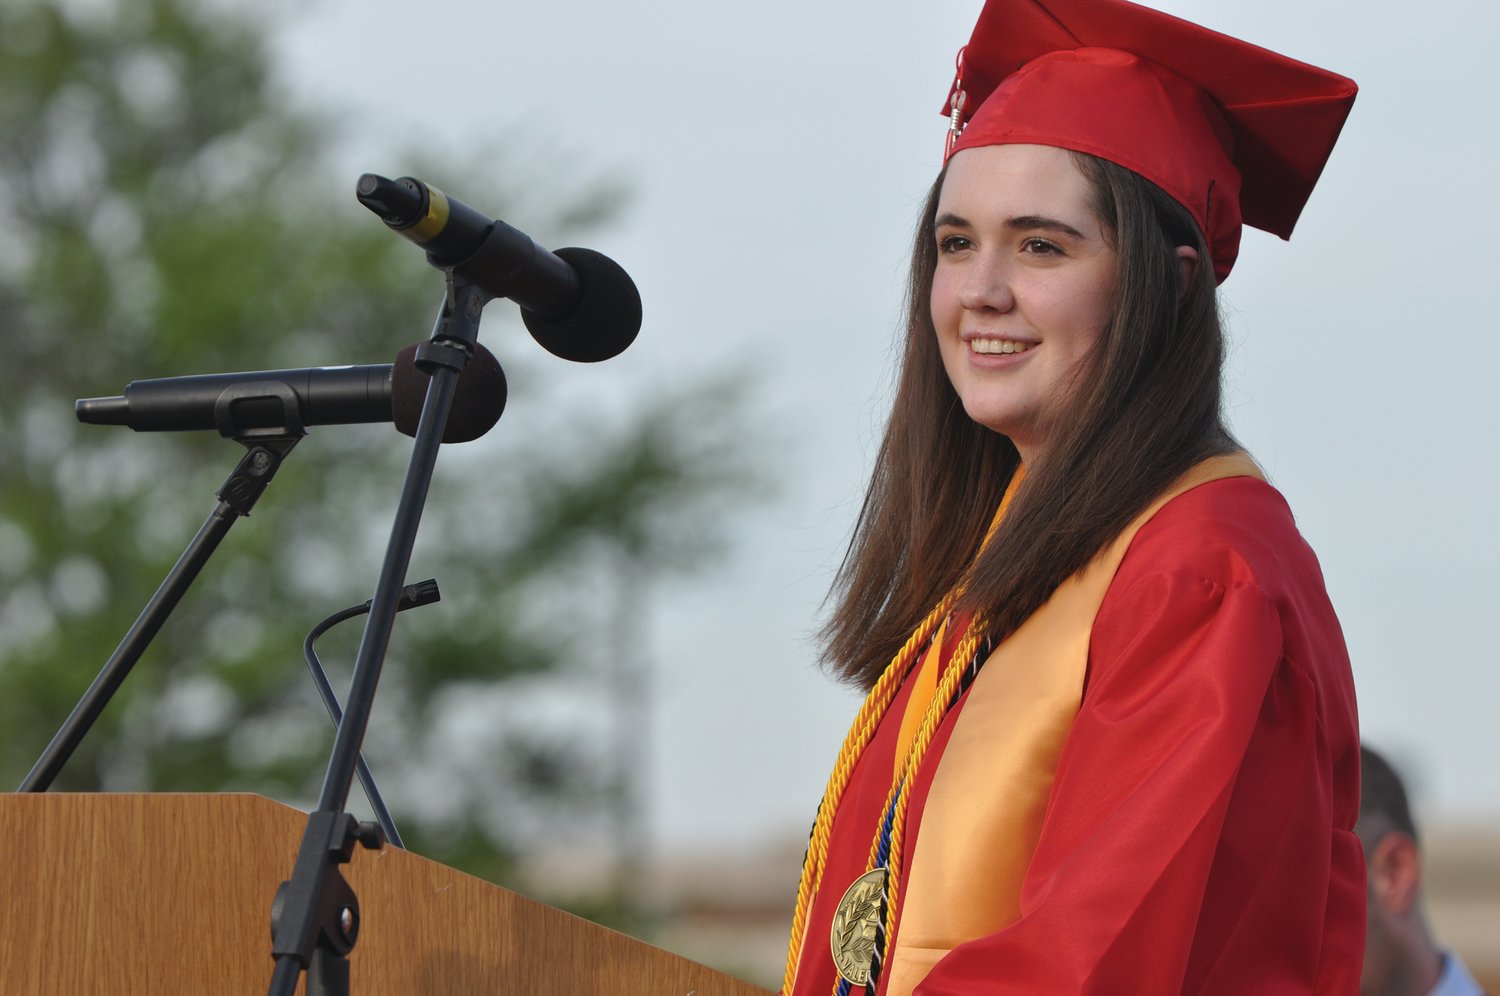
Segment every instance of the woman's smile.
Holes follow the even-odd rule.
[[[1017,340],[1002,338],[974,337],[967,339],[970,349],[973,353],[987,356],[1020,354],[1028,351],[1036,344]]]

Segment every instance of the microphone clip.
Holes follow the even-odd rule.
[[[287,455],[300,440],[302,435],[263,436],[258,434],[234,437],[248,450],[215,495],[237,516],[248,517],[252,508],[267,487]]]
[[[214,417],[217,430],[221,436],[240,440],[306,436],[299,400],[295,391],[287,384],[281,381],[269,379],[231,385],[220,393],[214,404]],[[238,420],[253,408],[260,411],[280,410],[279,425],[245,426]],[[264,418],[255,420],[264,423]]]
[[[470,357],[470,352],[458,344],[456,339],[427,340],[416,347],[415,355],[415,366],[430,376],[438,369],[445,367],[462,373]]]

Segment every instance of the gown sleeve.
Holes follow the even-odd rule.
[[[1319,721],[1318,683],[1289,647],[1282,607],[1255,579],[1218,561],[1211,576],[1189,564],[1121,572],[1095,620],[1084,699],[1062,752],[1037,847],[1020,892],[1020,919],[997,933],[960,945],[941,960],[915,990],[916,996],[994,994],[1353,993],[1359,954],[1356,946],[1353,978],[1326,971],[1325,926],[1332,892],[1360,890],[1340,903],[1363,903],[1363,882],[1330,882],[1331,866],[1357,844],[1334,827],[1330,750]]]

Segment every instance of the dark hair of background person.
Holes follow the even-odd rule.
[[[1083,370],[1056,439],[1028,471],[1001,528],[976,560],[974,554],[1021,459],[1010,439],[971,420],[945,373],[928,305],[938,256],[933,229],[946,168],[931,187],[916,233],[908,285],[906,339],[893,408],[848,550],[829,593],[832,612],[822,630],[822,661],[839,677],[866,688],[873,684],[925,614],[968,573],[968,586],[958,608],[983,610],[991,636],[1007,636],[1047,600],[1058,586],[1101,552],[1146,506],[1193,464],[1236,448],[1220,414],[1223,342],[1212,262],[1202,235],[1185,209],[1149,180],[1110,162],[1077,152],[1071,154],[1093,190],[1094,208],[1118,257],[1115,311],[1087,368]],[[1199,257],[1192,280],[1182,284],[1176,246],[1196,247]]]
[[[1367,851],[1373,842],[1391,831],[1400,831],[1416,842],[1420,841],[1404,785],[1392,767],[1378,752],[1361,745],[1361,797],[1357,828]]]

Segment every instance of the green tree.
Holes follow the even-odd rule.
[[[0,179],[13,210],[0,237],[0,516],[0,776],[17,785],[202,520],[241,448],[213,433],[143,434],[75,422],[73,399],[118,393],[126,378],[382,360],[425,333],[441,296],[441,277],[353,202],[353,177],[332,177],[324,122],[283,93],[269,71],[263,29],[253,21],[186,0],[59,6],[43,0],[10,0],[0,10]],[[624,415],[548,415],[529,361],[507,357],[513,411],[485,440],[443,449],[412,576],[437,575],[445,600],[399,619],[366,749],[411,846],[497,879],[530,830],[598,824],[615,785],[601,783],[599,709],[592,705],[617,586],[695,565],[715,544],[716,507],[740,493],[747,477],[718,442],[734,399],[720,384],[684,391]],[[301,636],[325,613],[369,598],[410,445],[386,426],[319,428],[300,444],[251,516],[236,527],[56,784],[65,789],[258,791],[304,805],[314,799],[333,736],[299,660]],[[618,188],[598,180],[548,216],[493,196],[483,204],[553,245],[606,217],[619,201]],[[352,622],[320,643],[325,660],[346,674],[360,633]],[[509,315],[492,305],[482,339],[493,344]]]

